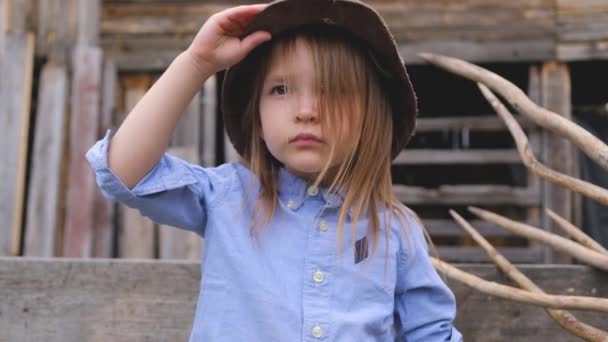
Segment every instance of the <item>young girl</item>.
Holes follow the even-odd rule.
[[[393,194],[390,170],[391,161],[407,143],[415,127],[416,105],[414,93],[392,37],[376,11],[355,0],[281,0],[268,5],[239,6],[215,14],[204,24],[187,50],[181,53],[131,112],[111,140],[109,133],[86,153],[105,197],[123,202],[156,221],[194,231],[206,239],[201,267],[203,277],[190,341],[459,341],[463,338],[453,326],[455,299],[429,262],[423,231],[414,214],[400,203]],[[222,104],[227,132],[243,161],[206,169],[164,154],[181,113],[209,76],[228,67],[222,93]]]

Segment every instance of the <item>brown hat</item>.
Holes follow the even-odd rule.
[[[274,37],[284,32],[305,26],[316,25],[328,25],[348,32],[370,47],[378,63],[387,73],[381,78],[386,84],[385,90],[391,103],[393,115],[393,139],[391,154],[393,160],[409,141],[415,128],[417,112],[416,97],[394,39],[384,21],[375,10],[358,0],[279,0],[273,2],[260,13],[256,17],[248,27],[244,36],[259,30],[267,31]],[[251,92],[252,68],[256,66],[250,60],[251,54],[227,70],[224,79],[221,102],[225,126],[230,140],[239,154],[243,155],[248,142],[245,137],[250,135],[242,133],[250,127],[243,127],[242,115]]]

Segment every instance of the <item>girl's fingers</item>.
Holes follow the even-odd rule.
[[[218,23],[222,30],[229,35],[234,36],[238,36],[245,32],[246,29],[250,22],[254,19],[257,14],[267,7],[266,3],[261,5],[239,6],[225,10],[219,18]]]
[[[263,31],[257,31],[252,33],[246,37],[242,40],[241,45],[243,55],[246,55],[257,46],[262,43],[271,39],[271,34],[267,32]]]

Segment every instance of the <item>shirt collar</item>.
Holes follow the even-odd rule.
[[[299,208],[305,200],[315,198],[322,200],[326,203],[326,208],[337,208],[341,206],[344,200],[345,192],[343,191],[339,191],[335,193],[330,193],[328,188],[320,186],[316,189],[304,179],[299,177],[282,167],[279,172],[278,185],[279,198],[289,207],[293,209]]]

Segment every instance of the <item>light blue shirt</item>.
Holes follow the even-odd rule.
[[[349,341],[462,341],[462,336],[452,325],[456,308],[454,295],[439,277],[429,260],[427,249],[420,227],[412,217],[406,218],[408,237],[403,237],[396,219],[392,223],[387,247],[385,231],[381,232],[376,254],[372,257],[370,240],[368,255],[353,247],[349,215],[344,231],[342,253],[338,253],[336,242],[338,214],[342,201],[341,196],[328,194],[327,190],[310,188],[304,180],[282,169],[278,179],[279,201],[274,215],[257,240],[250,236],[251,212],[259,184],[255,182],[248,203],[244,201],[252,173],[243,165],[236,163],[210,168],[203,168],[165,154],[156,166],[130,191],[107,167],[107,152],[110,136],[109,130],[104,139],[97,142],[86,155],[102,191],[108,199],[122,202],[155,221],[193,231],[206,239],[201,265],[202,279],[190,341]],[[368,220],[362,217],[356,228],[356,241],[365,242]]]

